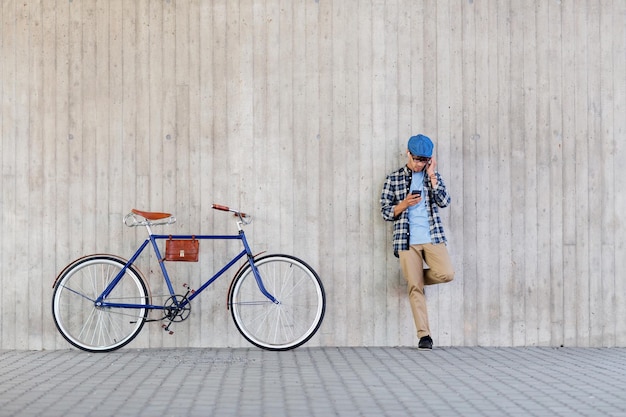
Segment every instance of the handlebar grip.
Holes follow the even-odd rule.
[[[236,210],[232,209],[231,209],[227,206],[216,204],[212,204],[212,208],[217,210],[233,212],[235,216],[240,216],[243,218],[249,217],[246,213],[240,212]]]

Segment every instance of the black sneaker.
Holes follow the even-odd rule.
[[[433,341],[431,337],[428,335],[421,338],[420,338],[418,346],[419,351],[420,350],[432,350],[433,345]]]

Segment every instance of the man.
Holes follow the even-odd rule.
[[[409,138],[407,153],[408,160],[405,166],[388,175],[384,184],[380,200],[382,217],[386,220],[394,222],[393,239],[394,255],[400,259],[401,268],[408,285],[409,299],[419,340],[418,349],[432,350],[433,342],[430,332],[424,289],[425,285],[439,284],[453,280],[454,272],[446,246],[447,242],[438,209],[446,207],[450,204],[450,197],[441,176],[436,170],[437,163],[433,155],[433,142],[426,136],[420,134]],[[424,269],[424,262],[428,265],[429,269]]]

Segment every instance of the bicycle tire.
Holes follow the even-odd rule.
[[[230,294],[229,305],[235,325],[244,338],[254,345],[267,350],[282,351],[296,348],[310,340],[320,327],[325,314],[326,300],[324,288],[318,275],[311,267],[301,260],[293,256],[276,254],[265,256],[255,260],[255,265],[267,290],[277,299],[278,303],[274,303],[261,293],[250,265],[242,269],[233,280],[232,289]]]
[[[76,348],[91,352],[108,352],[121,348],[133,340],[141,330],[147,317],[148,308],[123,308],[97,307],[94,302],[123,268],[126,262],[122,259],[109,255],[91,255],[77,260],[62,272],[55,285],[52,302],[52,313],[56,327],[65,339]],[[127,268],[124,275],[106,300],[110,302],[120,302],[132,304],[149,304],[149,297],[146,285],[141,275],[132,266]]]

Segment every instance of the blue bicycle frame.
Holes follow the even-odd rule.
[[[187,305],[197,296],[222,275],[243,257],[247,255],[248,263],[252,269],[255,279],[260,291],[271,301],[276,304],[280,303],[267,290],[264,285],[254,262],[254,258],[245,236],[244,230],[240,230],[238,235],[154,235],[150,232],[148,237],[94,303],[98,307],[133,308],[139,309],[143,308],[155,310],[163,310],[167,308],[161,305],[145,304],[131,304],[107,302],[106,300],[108,296],[123,277],[127,270],[137,259],[143,252],[150,242],[151,243],[160,265],[162,273],[168,288],[168,290],[177,308],[183,308]],[[241,240],[244,249],[233,258],[222,268],[188,297],[178,300],[175,293],[168,273],[157,244],[157,240],[171,239],[179,239],[218,240]]]

